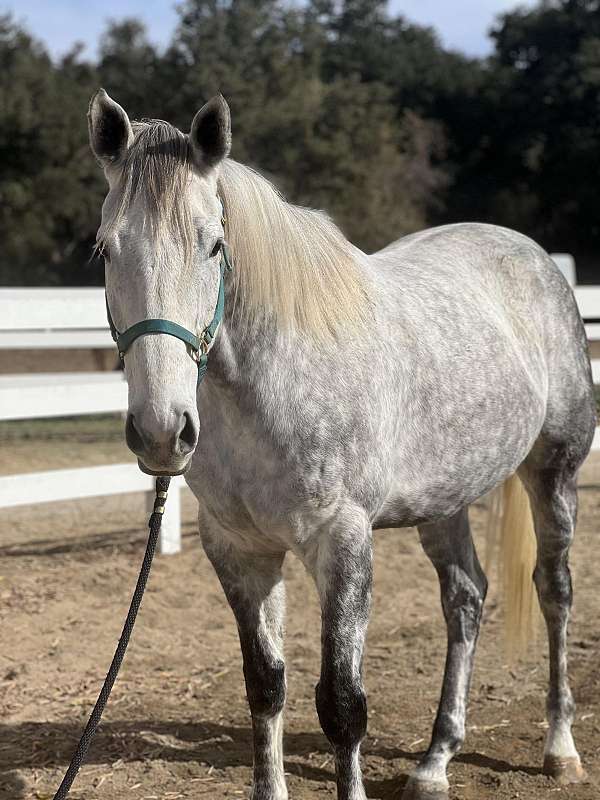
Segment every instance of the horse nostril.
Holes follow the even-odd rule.
[[[140,454],[144,452],[145,446],[142,437],[137,429],[135,425],[134,414],[129,414],[127,418],[125,430],[127,446],[135,453]]]
[[[198,432],[191,415],[185,412],[168,420],[169,425],[161,425],[159,420],[151,420],[153,426],[149,429],[142,424],[141,419],[145,419],[144,414],[137,417],[132,413],[128,414],[125,428],[126,440],[129,447],[138,457],[149,458],[159,462],[186,457],[193,452],[197,444]],[[177,433],[173,434],[175,420],[179,420],[179,429]]]
[[[181,455],[187,455],[195,449],[198,438],[198,434],[190,414],[188,412],[184,412],[183,417],[183,423],[178,436],[179,449]]]

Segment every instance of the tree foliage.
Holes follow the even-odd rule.
[[[86,140],[85,104],[94,79],[86,67],[74,64],[77,55],[67,57],[60,65],[53,65],[44,50],[25,33],[5,18],[0,23],[0,110],[0,280],[9,284],[80,282],[79,275],[73,272],[74,265],[85,265],[89,258],[89,244],[97,217],[102,181],[89,155]]]
[[[370,251],[403,234],[437,222],[474,218],[508,225],[536,237],[546,248],[571,250],[581,264],[593,263],[600,241],[595,195],[600,155],[600,3],[595,0],[545,0],[532,9],[518,9],[498,18],[492,32],[494,51],[490,58],[476,60],[445,49],[433,30],[390,14],[383,0],[311,0],[301,5],[278,0],[187,0],[179,6],[179,22],[166,49],[160,50],[149,42],[143,25],[135,18],[109,24],[101,38],[97,60],[91,63],[78,48],[54,63],[43,47],[9,17],[0,17],[0,281],[5,284],[72,284],[101,282],[101,265],[88,263],[104,191],[104,181],[87,147],[86,112],[90,94],[101,84],[135,117],[164,117],[186,131],[198,106],[219,90],[231,104],[234,128],[234,157],[262,169],[295,202],[327,209],[355,244]]]

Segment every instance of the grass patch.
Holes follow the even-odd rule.
[[[0,441],[7,442],[34,440],[71,440],[80,442],[111,441],[116,441],[124,439],[124,422],[120,414],[107,414],[101,415],[66,417],[8,421],[0,422]]]

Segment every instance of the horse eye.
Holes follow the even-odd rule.
[[[215,257],[220,253],[222,245],[222,241],[221,240],[217,240],[210,255],[211,258]]]
[[[110,251],[107,245],[102,245],[99,249],[102,256],[104,258],[105,262],[110,263]]]

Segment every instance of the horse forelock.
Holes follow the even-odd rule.
[[[115,187],[116,199],[110,216],[104,220],[98,239],[99,249],[107,241],[120,224],[127,210],[136,199],[141,198],[144,206],[144,216],[153,237],[155,246],[159,248],[166,238],[161,234],[168,230],[170,241],[180,241],[186,260],[192,258],[195,239],[193,223],[186,192],[191,177],[192,167],[191,149],[187,137],[171,124],[161,120],[145,120],[133,123],[134,140],[119,168],[119,176]]]

